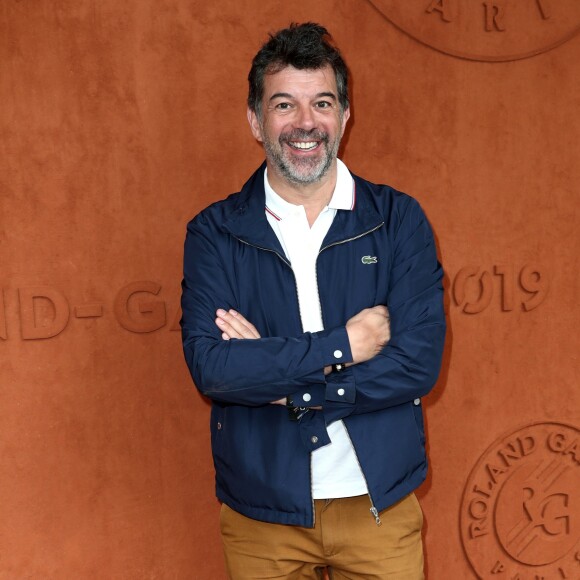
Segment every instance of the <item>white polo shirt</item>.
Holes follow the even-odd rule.
[[[324,329],[321,314],[316,271],[316,260],[323,240],[327,233],[338,210],[353,210],[355,202],[355,186],[353,178],[344,163],[337,159],[337,181],[333,195],[328,205],[323,209],[313,225],[309,226],[304,206],[289,203],[276,194],[269,184],[266,170],[264,176],[266,199],[266,215],[269,223],[275,232],[292,267],[296,280],[302,326],[304,332],[316,332]],[[367,494],[367,487],[351,442],[342,420],[329,424],[328,431],[331,443],[312,452],[312,490],[314,499],[325,499],[347,497]]]

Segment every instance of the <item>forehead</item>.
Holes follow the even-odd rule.
[[[278,93],[283,93],[298,98],[302,96],[313,96],[319,93],[329,93],[337,94],[337,90],[336,79],[334,71],[329,64],[324,67],[319,69],[299,69],[289,66],[273,74],[266,74],[264,80],[264,99],[267,100]]]

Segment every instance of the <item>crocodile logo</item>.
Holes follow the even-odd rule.
[[[375,264],[378,262],[378,258],[375,256],[366,255],[361,258],[361,262],[366,265],[371,264]]]

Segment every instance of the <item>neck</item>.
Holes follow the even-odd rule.
[[[309,225],[312,226],[323,208],[328,205],[335,189],[337,178],[337,164],[335,160],[328,172],[318,181],[314,183],[300,184],[296,184],[288,181],[279,175],[274,167],[267,163],[268,171],[268,180],[272,188],[278,195],[291,204],[304,206],[306,213]]]

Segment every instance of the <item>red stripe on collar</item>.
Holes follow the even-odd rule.
[[[273,212],[266,206],[265,207],[265,211],[271,215],[278,221],[282,221],[282,219]]]

